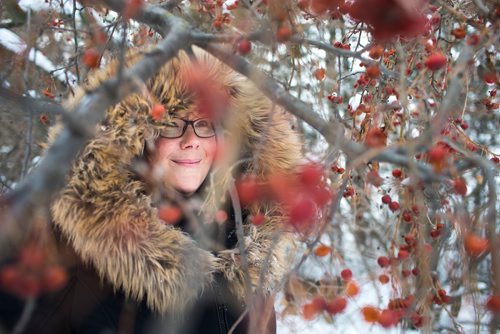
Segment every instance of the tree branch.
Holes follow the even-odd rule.
[[[7,109],[12,112],[20,111],[28,115],[32,110],[38,113],[55,114],[62,114],[64,110],[61,105],[53,101],[46,99],[40,99],[22,95],[9,90],[5,88],[0,86],[0,101],[6,104],[11,103],[17,107]]]

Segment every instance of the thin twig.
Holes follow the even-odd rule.
[[[74,55],[75,63],[74,61],[75,66],[75,70],[77,79],[77,84],[80,84],[80,74],[78,60],[78,36],[76,24],[76,14],[77,10],[76,5],[76,0],[73,0],[72,24],[74,32],[73,31],[74,47]]]

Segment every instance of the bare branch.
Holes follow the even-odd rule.
[[[0,101],[6,104],[10,103],[15,105],[17,108],[9,108],[9,111],[16,112],[22,112],[28,114],[32,111],[39,113],[54,114],[62,114],[64,110],[61,105],[53,101],[46,99],[39,99],[21,95],[11,91],[5,88],[0,86]]]

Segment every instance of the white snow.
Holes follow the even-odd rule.
[[[53,64],[51,60],[49,59],[39,51],[35,49],[31,48],[28,55],[28,59],[44,70],[49,73],[52,72],[55,77],[59,80],[64,83],[68,82],[71,86],[76,81],[76,77],[70,72],[63,70],[57,70],[56,72],[57,67]],[[27,46],[25,42],[16,34],[9,29],[1,28],[0,31],[0,44],[9,50],[17,54],[21,54],[26,51]]]

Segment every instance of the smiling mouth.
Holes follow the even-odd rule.
[[[172,160],[175,164],[186,167],[193,167],[198,166],[201,161],[201,159],[197,160],[191,160],[186,159],[184,160]]]

